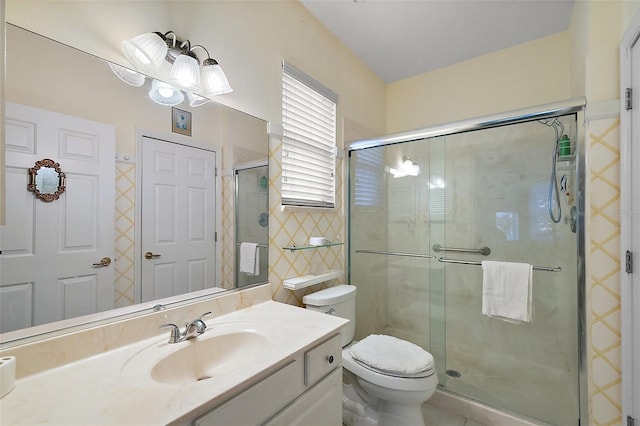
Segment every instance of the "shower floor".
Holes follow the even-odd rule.
[[[569,396],[566,391],[571,388],[566,381],[571,377],[577,381],[577,372],[574,376],[564,370],[560,370],[543,365],[529,365],[526,371],[520,370],[521,360],[510,358],[502,354],[476,356],[487,350],[487,348],[475,349],[461,345],[456,347],[450,344],[447,349],[445,366],[436,365],[440,376],[445,369],[458,371],[462,377],[456,378],[447,376],[439,378],[440,383],[445,383],[447,390],[460,395],[481,400],[495,407],[508,407],[509,411],[520,413],[524,416],[535,417],[538,412],[547,416],[546,420],[552,424],[560,425],[577,423],[577,418],[566,409],[577,401],[578,396]],[[414,342],[429,349],[429,343],[424,336],[401,328],[387,327],[383,333]],[[445,354],[431,351],[436,360],[445,359]],[[434,342],[444,342],[442,336],[431,336]],[[562,393],[553,398],[553,390],[564,389]],[[452,420],[452,425],[466,425],[458,420]],[[453,410],[450,414],[457,418],[460,414]]]

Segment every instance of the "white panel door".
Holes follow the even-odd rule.
[[[142,302],[216,286],[216,267],[215,226],[216,222],[215,187],[215,152],[146,137],[142,137],[142,160],[142,224],[142,257],[141,262]]]
[[[114,258],[115,149],[115,133],[113,127],[105,124],[13,103],[6,102],[6,140],[7,224],[1,228],[0,243],[2,251],[0,258],[0,331],[4,332],[114,308],[114,265],[94,266],[104,257]],[[66,190],[57,201],[47,202],[37,199],[27,190],[28,170],[36,161],[46,158],[56,161],[66,176]]]

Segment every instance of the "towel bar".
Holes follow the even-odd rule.
[[[491,253],[491,249],[486,246],[480,247],[482,248],[477,249],[457,248],[443,247],[439,244],[434,244],[432,248],[434,252],[447,251],[455,252],[472,253],[477,253],[482,255],[487,256]]]
[[[452,259],[438,258],[438,261],[444,263],[450,263],[461,264],[481,266],[483,262],[477,261],[472,261],[460,260]],[[552,272],[561,272],[562,268],[559,266],[535,266],[534,264],[533,268],[534,270]]]
[[[269,246],[264,244],[258,244],[258,247],[261,248],[269,248]],[[236,245],[238,245],[242,244],[242,242],[236,242]]]
[[[356,250],[356,253],[379,254],[386,255],[399,256],[410,257],[425,258],[432,259],[436,259],[436,257],[432,255],[426,254],[409,253],[395,252],[382,251],[368,250]]]

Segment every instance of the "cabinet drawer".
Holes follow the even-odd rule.
[[[308,386],[316,382],[341,364],[342,358],[341,335],[338,334],[326,341],[305,353],[305,379],[304,384]]]

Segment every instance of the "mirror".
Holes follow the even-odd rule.
[[[139,148],[141,131],[183,143],[216,147],[217,162],[222,169],[218,171],[217,235],[218,259],[216,267],[219,271],[217,286],[227,291],[233,290],[235,243],[233,233],[221,232],[228,228],[233,229],[234,205],[233,169],[235,164],[266,160],[268,156],[267,122],[213,101],[194,108],[186,101],[176,107],[191,113],[191,137],[171,133],[172,109],[152,102],[148,96],[149,77],[145,86],[135,87],[125,84],[112,70],[107,61],[8,23],[6,33],[6,63],[7,69],[5,99],[8,105],[21,105],[106,124],[114,130],[116,161],[109,185],[116,190],[115,228],[111,230],[116,240],[114,262],[105,267],[100,258],[112,255],[97,253],[89,262],[96,271],[121,267],[116,273],[114,299],[107,307],[96,309],[84,309],[79,298],[67,297],[77,305],[76,313],[70,316],[63,315],[49,322],[36,305],[31,312],[23,312],[16,293],[3,292],[9,268],[2,268],[0,295],[16,305],[30,327],[52,330],[58,328],[55,321],[63,320],[65,327],[97,316],[108,321],[110,315],[128,315],[146,312],[156,304],[155,300],[143,301],[138,289],[141,259],[145,249],[136,247],[142,221],[137,218],[136,191],[140,189],[138,174],[141,162]],[[60,180],[66,173],[66,193],[62,194],[65,182],[58,182],[56,192],[68,202],[71,197],[71,170],[65,170],[70,164],[52,154],[40,156],[63,164],[65,174],[61,170],[52,178]],[[2,263],[11,256],[6,245],[15,229],[8,225],[2,227]],[[36,189],[42,194],[52,192],[49,188],[39,189],[44,177],[43,170],[55,171],[55,167],[41,165],[34,173]],[[0,344],[4,345],[29,334],[32,329],[2,334]],[[33,196],[22,186],[21,191],[7,191],[7,206],[28,193],[33,203]],[[18,133],[26,135],[34,129],[7,126],[7,141]],[[203,294],[202,290],[172,297],[169,301],[178,303]],[[26,170],[35,163],[33,159],[16,175],[15,182],[27,181]],[[82,133],[77,133],[72,140],[81,154],[85,146]],[[64,281],[72,287],[81,285],[79,276]],[[16,152],[16,147],[7,143],[6,153]],[[32,222],[41,228],[38,217],[34,214]],[[38,297],[26,291],[23,299]],[[45,143],[55,145],[59,140],[51,138]],[[54,207],[60,203],[39,203],[40,205]],[[87,220],[88,214],[82,213],[77,220]],[[218,290],[203,292],[209,297]],[[90,317],[81,316],[92,312],[100,312]],[[17,150],[29,151],[30,147],[24,146]],[[13,171],[7,164],[7,177]],[[13,282],[12,291],[21,287]],[[77,321],[68,322],[70,317],[78,317]]]
[[[33,192],[36,197],[46,202],[50,202],[59,199],[60,195],[65,191],[65,175],[60,168],[60,164],[50,159],[43,159],[36,162],[33,168],[29,168],[29,182],[27,186],[28,190]]]

